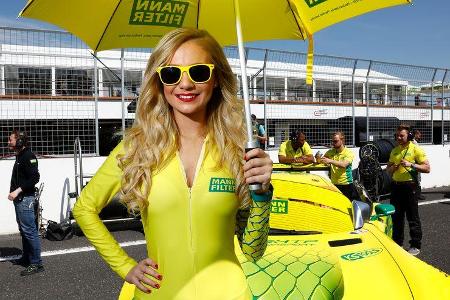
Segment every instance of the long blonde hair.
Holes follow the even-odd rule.
[[[236,195],[241,202],[240,207],[248,207],[250,199],[243,173],[243,164],[244,146],[246,139],[243,108],[242,102],[237,99],[237,86],[235,77],[229,65],[222,48],[210,34],[202,30],[182,28],[170,32],[163,37],[154,50],[149,59],[145,73],[141,92],[138,102],[133,126],[126,131],[124,138],[124,154],[118,155],[119,166],[123,172],[121,183],[121,198],[130,210],[141,209],[148,205],[148,196],[152,184],[151,179],[154,172],[164,167],[180,147],[179,132],[173,116],[173,110],[164,97],[163,86],[156,71],[157,67],[168,64],[179,47],[187,41],[195,40],[210,56],[212,62],[215,66],[214,75],[217,85],[207,106],[207,125],[206,130],[209,137],[208,148],[217,152],[219,159],[216,164],[217,168],[226,166],[236,180]]]

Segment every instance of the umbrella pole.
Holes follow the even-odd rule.
[[[238,49],[240,62],[241,76],[242,82],[244,103],[247,137],[246,152],[254,148],[258,147],[257,141],[254,139],[249,98],[248,84],[246,68],[246,62],[244,53],[243,38],[241,26],[239,0],[234,0],[234,4],[236,23],[236,29],[238,44]],[[250,190],[257,191],[262,189],[262,185],[259,183],[249,184]]]
[[[253,131],[252,127],[250,107],[248,86],[248,82],[246,68],[246,62],[244,53],[243,39],[240,19],[240,15],[239,0],[234,0],[234,4],[236,21],[236,29],[238,44],[238,49],[240,62],[241,76],[242,82],[244,103],[245,111],[245,115],[247,134],[247,148],[256,148],[256,141],[253,140]]]

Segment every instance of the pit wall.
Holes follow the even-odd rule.
[[[41,201],[43,209],[43,218],[49,220],[60,222],[68,218],[69,212],[74,203],[75,199],[69,199],[68,193],[75,191],[74,178],[74,158],[51,158],[51,159],[39,159],[39,168],[41,176],[41,182],[44,182],[44,189],[41,196]],[[450,186],[450,178],[449,174],[450,166],[450,145],[423,145],[431,165],[431,174],[422,174],[422,187],[427,188],[445,186]],[[15,160],[0,160],[0,235],[18,233],[13,203],[7,199],[12,168]],[[101,165],[106,157],[83,157],[83,174],[93,174]],[[359,162],[359,148],[350,148],[355,154],[355,159],[353,163],[353,168],[356,168]],[[267,151],[274,162],[278,162],[278,151]],[[325,149],[321,149],[313,148],[313,153],[320,150],[323,154]],[[322,171],[319,174],[326,176],[326,172]]]

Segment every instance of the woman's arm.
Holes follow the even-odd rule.
[[[116,157],[118,153],[122,151],[123,147],[122,142],[114,149],[92,179],[82,191],[81,195],[77,200],[73,209],[73,214],[78,224],[87,238],[91,242],[102,257],[109,265],[120,277],[124,278],[133,267],[137,264],[136,261],[129,257],[126,253],[120,246],[99,218],[99,213],[117,193],[120,189],[121,179],[122,172],[118,166]]]
[[[257,202],[253,201],[251,207],[245,210],[239,210],[236,216],[236,232],[241,249],[246,258],[250,261],[256,261],[262,257],[265,251],[267,244],[269,229],[269,220],[271,204],[271,192],[269,201],[259,201]]]
[[[246,162],[244,165],[244,176],[248,184],[257,182],[261,184],[262,190],[255,192],[251,192],[252,203],[248,209],[237,213],[236,231],[241,248],[247,259],[255,261],[262,257],[266,248],[267,244],[269,228],[269,220],[273,190],[270,180],[272,169],[272,162],[267,153],[260,149],[254,149],[246,153]]]

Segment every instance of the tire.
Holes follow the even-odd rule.
[[[381,163],[387,163],[389,160],[390,154],[392,150],[395,146],[395,142],[393,140],[385,139],[380,139],[375,142],[376,145],[379,150],[379,154],[378,161]]]
[[[382,195],[390,194],[391,192],[391,187],[392,179],[390,175],[388,174],[386,170],[382,170],[382,171],[379,175],[379,194]]]
[[[100,219],[105,220],[118,219],[130,217],[129,216],[127,209],[125,205],[121,203],[118,197],[114,197],[108,204],[109,205],[105,206],[99,214]]]
[[[361,159],[368,157],[371,157],[377,159],[379,163],[387,163],[389,159],[390,153],[395,146],[395,141],[387,139],[381,139],[373,142],[369,142],[365,145],[359,149],[359,155]]]
[[[354,181],[357,180],[355,181],[360,181],[359,172],[358,168],[354,169],[352,171],[352,177]]]
[[[361,147],[360,147],[359,151],[359,155],[360,159],[366,158],[368,157],[372,157],[376,159],[378,159],[379,155],[379,149],[375,143],[373,142],[368,142],[368,143]]]

